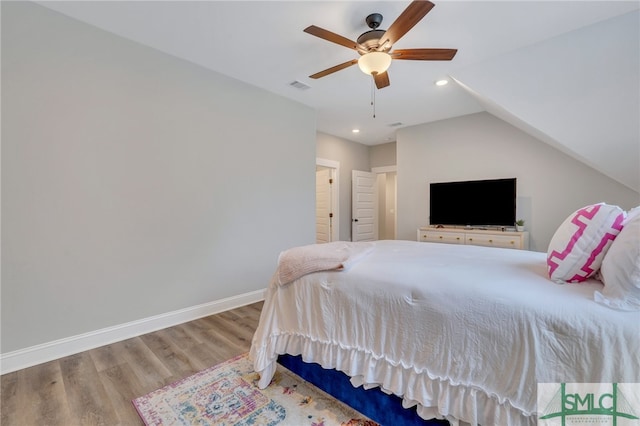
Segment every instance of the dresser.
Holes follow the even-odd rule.
[[[525,231],[523,232],[509,231],[476,229],[458,228],[448,228],[420,227],[417,231],[417,241],[422,242],[429,242],[455,244],[460,244],[486,246],[525,250],[529,249],[529,233]]]

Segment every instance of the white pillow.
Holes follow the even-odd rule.
[[[622,223],[624,228],[624,226],[628,223],[634,220],[638,217],[640,217],[640,206],[638,206],[628,211],[625,218]]]
[[[594,297],[595,301],[615,309],[630,311],[640,311],[640,206],[628,212],[628,218],[624,222],[624,227],[612,244],[603,261],[600,272],[604,285],[602,292],[595,292]]]
[[[556,231],[550,243],[547,253],[547,262],[549,277],[555,282],[559,283],[584,281],[597,272],[608,249],[622,228],[622,223],[625,218],[625,213],[620,207],[601,203],[584,207],[571,214],[560,226]]]

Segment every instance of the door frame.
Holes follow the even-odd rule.
[[[339,195],[339,178],[340,162],[332,160],[316,157],[316,165],[330,169],[333,182],[331,186],[331,201],[333,217],[332,218],[332,222],[331,241],[339,241],[340,220]]]

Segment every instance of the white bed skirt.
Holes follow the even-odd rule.
[[[479,424],[492,425],[531,426],[536,424],[536,416],[523,416],[520,410],[515,409],[506,401],[499,401],[497,397],[490,401],[486,393],[430,375],[428,371],[418,371],[398,365],[394,365],[383,357],[378,357],[365,351],[342,347],[336,343],[315,341],[305,336],[281,334],[271,338],[267,347],[257,348],[252,346],[251,355],[255,368],[262,375],[258,387],[263,388],[269,385],[276,367],[276,359],[272,359],[272,354],[301,355],[304,362],[317,364],[326,369],[335,369],[343,372],[350,376],[354,387],[362,386],[366,389],[379,387],[386,393],[402,397],[403,407],[408,408],[415,406],[419,416],[424,419],[445,418],[454,426],[469,424],[474,426]],[[492,419],[488,423],[484,419]],[[444,416],[442,412],[450,414]]]

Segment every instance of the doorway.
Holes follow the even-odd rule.
[[[397,177],[396,166],[373,167],[370,172],[352,170],[352,241],[395,240],[397,235]]]
[[[383,240],[395,240],[397,235],[397,166],[387,166],[385,167],[376,167],[372,168],[372,172],[376,174],[377,178],[378,200],[378,239]]]

